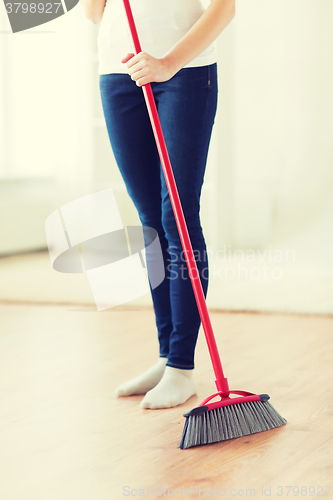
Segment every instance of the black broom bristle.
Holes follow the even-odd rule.
[[[284,425],[287,421],[282,417],[278,413],[269,402],[262,400],[233,404],[204,412],[200,414],[195,414],[187,416],[179,448],[186,449],[191,447],[223,441],[264,431]]]

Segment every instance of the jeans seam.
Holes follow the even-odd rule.
[[[166,366],[172,367],[180,369],[194,369],[194,365],[183,365],[171,363],[168,362]]]

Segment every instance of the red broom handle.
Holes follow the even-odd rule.
[[[224,376],[222,366],[207,307],[194,255],[180,200],[171,165],[162,130],[151,85],[147,84],[142,87],[159,154],[168,190],[185,256],[194,293],[205,335],[216,379],[215,381],[218,391],[228,392],[229,390],[227,379]],[[132,12],[129,0],[123,0],[132,40],[134,47],[135,55],[142,51]]]

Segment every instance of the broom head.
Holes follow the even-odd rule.
[[[268,401],[270,397],[266,394],[258,395],[243,391],[229,391],[224,393],[219,392],[211,396],[202,402],[201,405],[184,414],[186,418],[184,429],[179,448],[186,449],[191,447],[219,442],[264,431],[269,430],[284,425],[287,421],[282,417],[278,413]],[[221,397],[219,401],[208,403],[217,397]],[[242,397],[230,397],[231,393]]]

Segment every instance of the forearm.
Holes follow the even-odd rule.
[[[206,49],[212,43],[213,43],[220,34],[235,16],[235,0],[211,0],[211,3],[203,14],[187,33],[166,55],[163,59],[169,65],[177,72]]]
[[[107,0],[80,0],[80,2],[84,10],[86,17],[95,24],[98,24],[102,18],[106,1]]]

